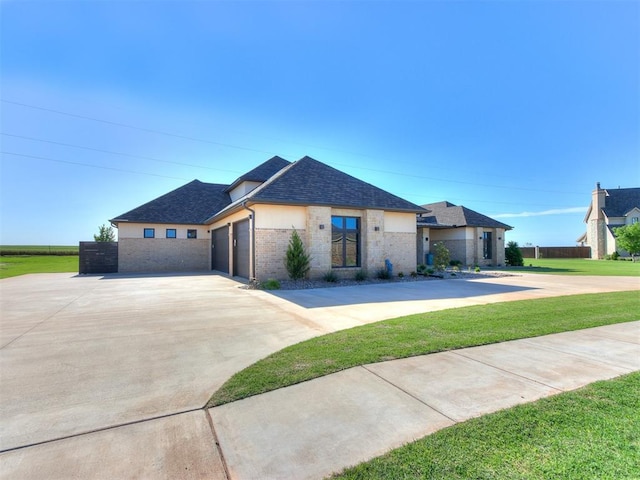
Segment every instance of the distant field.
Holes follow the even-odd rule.
[[[2,245],[0,248],[0,255],[4,256],[7,255],[78,255],[79,251],[79,246],[49,246],[27,245]]]
[[[640,276],[640,262],[604,260],[580,259],[533,259],[525,258],[524,263],[525,267],[508,267],[509,271],[519,271],[533,273],[539,273],[565,275],[583,275],[606,276]]]

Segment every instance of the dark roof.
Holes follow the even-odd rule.
[[[609,217],[622,217],[635,207],[640,208],[640,188],[625,188],[621,189],[606,189],[605,207],[603,209],[604,213]]]
[[[418,217],[418,224],[426,226],[473,227],[500,228],[507,230],[512,230],[511,226],[498,221],[463,206],[458,206],[447,201],[441,202],[423,205],[423,207],[429,212]]]
[[[230,191],[243,182],[248,181],[261,183],[266,181],[279,171],[292,163],[278,156],[274,156],[257,167],[236,179],[226,190]]]
[[[228,185],[205,183],[195,180],[111,220],[113,222],[126,221],[130,222],[151,223],[202,224],[214,214],[228,205],[231,201],[226,189]]]
[[[422,208],[417,205],[331,167],[310,157],[305,156],[248,195],[247,200],[256,203],[268,203],[306,205],[323,205],[336,207],[369,208],[385,210],[415,212],[423,212]]]

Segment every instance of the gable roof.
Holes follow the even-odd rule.
[[[418,217],[418,224],[425,226],[470,227],[502,228],[510,231],[513,227],[498,221],[480,213],[463,206],[458,206],[447,201],[434,203],[421,206],[429,212]]]
[[[424,211],[421,207],[309,157],[305,157],[281,170],[262,185],[237,202],[284,204],[297,205],[318,205],[348,208],[368,208],[392,211],[411,212],[416,213]]]
[[[607,217],[623,217],[635,207],[640,208],[640,188],[620,188],[618,189],[606,189],[605,205],[603,211]]]
[[[244,174],[237,179],[230,185],[226,188],[228,192],[232,190],[241,183],[246,181],[253,182],[259,182],[261,183],[266,181],[276,173],[292,163],[278,156],[274,156],[254,169]]]
[[[114,223],[121,222],[154,223],[203,224],[213,214],[221,210],[231,202],[229,195],[226,191],[228,185],[204,183],[196,179],[189,183],[119,216],[109,221]]]

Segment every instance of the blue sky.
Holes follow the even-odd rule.
[[[43,2],[10,0],[0,3],[1,141],[0,244],[71,244],[91,239],[100,224],[196,178],[204,182],[227,183],[276,154],[293,161],[308,155],[420,205],[445,200],[485,213],[515,227],[506,239],[537,245],[572,245],[585,228],[583,218],[596,182],[607,188],[640,187],[640,1],[614,1],[249,2],[177,1]]]

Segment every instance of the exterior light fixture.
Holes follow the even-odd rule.
[[[326,227],[325,226],[324,224],[320,224],[319,227],[320,230],[322,230]]]
[[[380,227],[379,226],[375,226],[374,229],[374,231],[379,231],[380,229]]]

